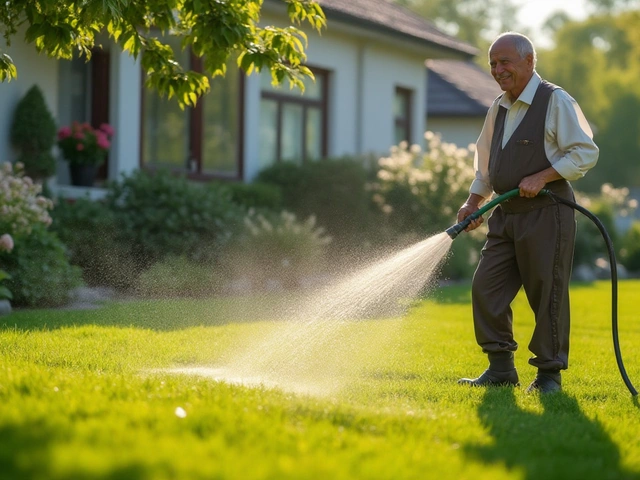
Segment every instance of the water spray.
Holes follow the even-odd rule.
[[[637,396],[638,392],[630,381],[623,363],[620,349],[618,331],[618,316],[617,312],[618,300],[618,289],[617,266],[613,244],[609,235],[601,221],[591,212],[583,207],[574,202],[558,196],[547,189],[542,189],[538,195],[547,195],[552,198],[555,202],[564,204],[580,212],[593,221],[598,228],[607,246],[611,272],[612,300],[612,331],[614,350],[617,363],[620,373],[625,384],[633,396]],[[448,228],[446,232],[453,240],[473,222],[494,207],[508,199],[519,195],[519,189],[516,188],[497,197],[467,217],[462,221]]]

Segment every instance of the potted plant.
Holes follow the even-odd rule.
[[[103,163],[111,145],[110,140],[114,133],[113,128],[108,124],[103,124],[97,129],[86,123],[73,122],[71,126],[64,126],[58,130],[58,145],[65,159],[69,163],[72,184],[78,186],[92,186],[99,166]]]

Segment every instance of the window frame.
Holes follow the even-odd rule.
[[[260,89],[260,100],[265,99],[275,101],[277,105],[276,122],[276,157],[273,163],[279,163],[287,160],[282,160],[282,117],[283,107],[286,103],[300,105],[303,107],[302,146],[302,164],[312,160],[307,158],[307,140],[306,135],[307,119],[307,110],[309,107],[314,108],[319,108],[322,116],[321,125],[322,130],[321,135],[321,144],[320,149],[321,159],[327,158],[328,152],[328,100],[330,71],[325,69],[320,68],[307,65],[317,79],[319,75],[323,80],[321,90],[321,99],[315,99],[305,98],[304,95],[292,95],[271,90],[266,90]]]

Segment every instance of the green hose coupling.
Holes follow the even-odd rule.
[[[498,196],[479,209],[468,216],[462,221],[448,228],[445,232],[453,239],[454,239],[469,226],[472,221],[477,219],[492,208],[508,199],[519,195],[519,189],[517,188]],[[546,189],[541,189],[538,195],[548,194],[550,192]]]

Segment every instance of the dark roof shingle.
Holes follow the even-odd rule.
[[[427,60],[427,66],[429,73],[427,83],[427,116],[484,116],[496,97],[502,93],[500,87],[490,75],[475,64],[471,62],[452,60]]]

